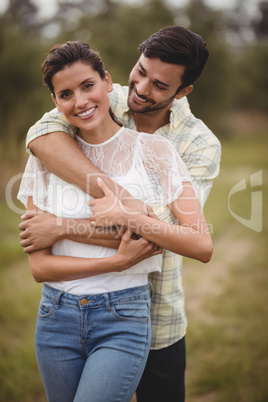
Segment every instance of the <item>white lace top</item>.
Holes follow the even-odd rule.
[[[190,175],[184,163],[168,140],[156,135],[141,133],[122,127],[113,137],[101,144],[89,144],[77,135],[76,140],[86,157],[96,166],[120,185],[128,190],[130,194],[151,206],[167,205],[179,197],[183,189],[182,181],[190,181]],[[34,204],[39,208],[60,217],[78,219],[89,218],[91,209],[87,206],[87,202],[91,197],[80,189],[62,180],[46,169],[37,158],[30,156],[21,183],[18,198],[26,207],[28,198],[32,195]],[[70,293],[80,294],[91,293],[101,293],[141,285],[147,282],[147,273],[161,270],[161,256],[154,256],[121,273],[113,273],[98,275],[84,279],[65,282],[50,282],[49,285]],[[114,249],[79,243],[68,240],[60,240],[52,248],[52,254],[57,255],[64,255],[91,258],[107,257],[117,253]],[[69,229],[74,231],[79,229],[79,225],[75,226],[71,219]],[[79,230],[86,230],[82,225]]]

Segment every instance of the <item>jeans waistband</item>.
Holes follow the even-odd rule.
[[[150,299],[150,295],[149,288],[151,284],[149,282],[147,285],[141,286],[110,292],[99,294],[93,294],[75,295],[56,289],[44,283],[42,291],[42,296],[52,301],[57,305],[63,304],[79,308],[96,308],[115,304],[119,302],[127,302],[144,299]]]

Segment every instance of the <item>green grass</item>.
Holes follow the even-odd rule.
[[[205,209],[207,219],[213,227],[214,255],[210,263],[204,266],[189,260],[185,261],[183,269],[187,313],[189,325],[187,333],[187,402],[224,402],[228,401],[243,402],[264,402],[268,400],[267,374],[268,370],[268,315],[267,294],[268,282],[267,259],[267,216],[265,208],[267,204],[267,158],[266,154],[267,144],[263,139],[251,139],[223,142],[222,170],[215,183]],[[232,187],[243,178],[249,186],[249,176],[259,170],[263,171],[263,185],[256,190],[262,190],[263,202],[263,228],[260,234],[236,221],[228,209],[228,194]],[[231,210],[249,220],[251,209],[251,195],[248,188],[232,198]]]
[[[222,166],[220,176],[216,179],[205,209],[206,216],[213,229],[214,255],[210,263],[205,265],[188,260],[184,262],[183,275],[186,297],[186,306],[189,325],[187,335],[187,402],[264,402],[268,400],[268,385],[266,380],[268,368],[268,321],[267,286],[268,282],[267,259],[267,217],[265,209],[267,202],[267,158],[266,154],[267,144],[262,137],[231,140],[223,143]],[[34,345],[34,333],[41,286],[33,281],[28,266],[27,256],[23,252],[19,244],[18,229],[19,215],[12,212],[2,200],[0,204],[1,232],[0,237],[0,332],[0,402],[42,402],[46,400],[35,360]],[[229,192],[236,183],[245,178],[248,184],[250,174],[263,169],[263,230],[260,234],[240,224],[230,214],[227,201]],[[232,210],[244,217],[249,218],[251,204],[249,191],[244,191],[232,199]]]
[[[1,335],[0,340],[0,402],[12,402],[18,401],[29,402],[46,401],[35,358],[34,347],[34,339],[35,323],[40,295],[41,286],[35,283],[32,278],[28,265],[28,260],[19,244],[19,234],[18,225],[20,221],[19,216],[11,211],[3,201],[0,205],[1,226],[0,245],[0,254],[1,258],[0,269],[0,331]]]
[[[212,319],[208,324],[192,314],[188,317],[190,322],[187,339],[188,353],[188,363],[191,369],[191,373],[187,379],[189,400],[194,401],[199,401],[200,396],[214,393],[213,401],[221,402],[228,401],[238,401],[245,402],[266,401],[268,393],[267,380],[268,359],[267,323],[264,319],[268,316],[267,297],[267,290],[268,276],[264,261],[258,263],[254,260],[249,262],[245,267],[235,263],[230,269],[229,278],[221,294],[215,297],[208,294],[202,308],[206,309]]]

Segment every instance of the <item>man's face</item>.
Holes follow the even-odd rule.
[[[129,77],[129,90],[128,105],[131,111],[135,113],[144,113],[155,114],[155,112],[165,109],[169,109],[175,97],[180,99],[180,95],[175,93],[182,84],[181,78],[184,74],[185,68],[184,66],[162,62],[159,58],[146,58],[142,54],[137,63],[132,70]]]

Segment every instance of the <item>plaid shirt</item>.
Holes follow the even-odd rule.
[[[203,122],[194,117],[190,110],[187,98],[185,97],[179,100],[175,100],[170,110],[170,123],[157,130],[154,134],[160,135],[168,139],[176,149],[185,163],[191,175],[192,184],[202,206],[203,207],[208,196],[214,179],[219,173],[221,150],[220,143],[213,133],[205,126]],[[151,273],[149,278],[153,286],[153,295],[151,311],[152,327],[152,336],[151,349],[159,349],[169,346],[181,339],[186,333],[187,322],[184,304],[184,293],[182,283],[182,257],[164,249],[163,256],[162,273]],[[26,142],[27,147],[32,140],[42,135],[57,131],[63,131],[73,136],[77,133],[77,129],[66,122],[65,118],[55,110],[45,114],[28,132]],[[114,91],[109,94],[111,107],[118,121],[127,127],[136,130],[135,121],[132,113],[127,106],[128,87],[114,84]],[[159,219],[169,222],[175,222],[167,207],[157,211]]]

